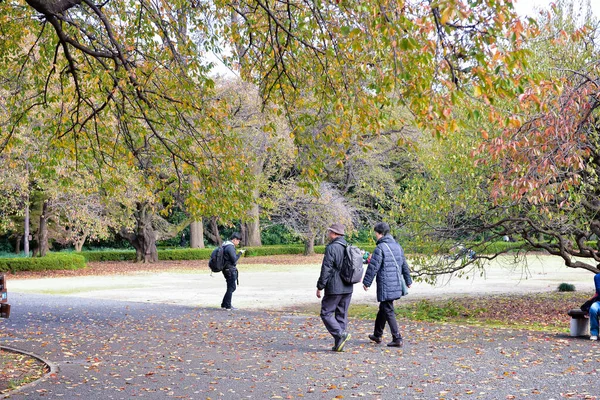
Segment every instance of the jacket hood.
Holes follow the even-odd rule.
[[[228,246],[231,245],[235,247],[236,246],[232,243],[234,242],[232,242],[228,240],[228,241],[223,242],[222,247]]]

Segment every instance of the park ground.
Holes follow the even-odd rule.
[[[581,304],[593,291],[592,275],[585,271],[568,269],[555,259],[545,256],[531,256],[526,267],[513,265],[509,257],[495,261],[486,268],[485,276],[473,273],[459,279],[441,280],[435,285],[415,283],[409,296],[398,303],[402,326],[410,349],[401,354],[382,349],[384,357],[391,354],[401,362],[404,354],[413,354],[412,363],[425,362],[415,352],[421,345],[426,352],[451,339],[455,341],[456,360],[445,349],[443,359],[450,360],[453,369],[464,360],[457,370],[476,370],[483,361],[464,354],[465,348],[478,343],[480,354],[493,355],[494,351],[510,345],[516,336],[526,346],[521,350],[525,356],[518,358],[516,353],[509,356],[517,362],[499,375],[509,378],[522,376],[515,371],[530,362],[541,364],[556,361],[532,358],[531,342],[538,342],[548,346],[549,356],[560,347],[565,352],[560,376],[576,375],[580,386],[558,388],[568,382],[552,378],[542,385],[503,385],[506,397],[490,397],[489,389],[477,389],[479,384],[454,384],[431,374],[430,385],[446,383],[432,391],[421,385],[390,385],[386,381],[380,390],[361,391],[351,386],[367,384],[360,379],[349,379],[342,386],[330,381],[329,386],[309,386],[291,390],[289,386],[281,386],[279,391],[268,385],[269,398],[335,398],[352,397],[385,398],[384,393],[403,393],[408,398],[455,398],[478,393],[480,398],[521,398],[524,394],[534,398],[568,397],[593,399],[600,391],[600,384],[593,386],[597,379],[594,363],[600,361],[600,353],[586,341],[566,337],[569,321],[566,311]],[[22,303],[14,304],[13,313],[25,310],[32,316],[39,310],[26,303],[39,302],[43,309],[51,299],[74,306],[67,313],[87,305],[110,304],[115,300],[151,310],[179,310],[201,315],[196,324],[206,324],[199,335],[205,342],[213,327],[218,331],[224,324],[239,332],[244,332],[243,320],[248,329],[257,327],[247,321],[261,320],[268,325],[256,330],[250,342],[257,355],[276,357],[265,348],[266,353],[260,353],[260,338],[270,326],[275,331],[289,331],[290,337],[284,337],[289,346],[308,346],[317,352],[303,361],[322,363],[329,354],[319,352],[329,345],[316,313],[319,304],[314,292],[321,257],[281,256],[245,259],[240,265],[240,286],[234,297],[235,305],[241,309],[230,315],[217,309],[225,287],[223,277],[209,272],[205,262],[165,262],[153,265],[139,265],[128,263],[93,263],[87,270],[44,273],[24,273],[9,277],[9,292]],[[38,337],[54,336],[60,324],[49,330],[41,328],[48,320],[48,315],[58,315],[56,307],[42,312],[43,316],[36,324],[34,316],[0,333],[0,343],[19,345],[53,359],[63,359],[63,370],[69,358],[64,353],[76,354],[61,339],[57,345],[61,351],[45,351],[56,339],[41,340],[47,345],[40,347]],[[355,361],[374,349],[363,339],[369,331],[376,305],[374,288],[366,293],[357,286],[351,311],[354,320],[356,343],[349,348],[350,358]],[[196,397],[187,393],[183,398],[238,398],[231,393],[224,392],[226,372],[220,379],[218,367],[205,376],[209,389]],[[575,350],[592,369],[583,374],[569,350]],[[558,294],[555,287],[564,282],[574,284],[578,292]],[[143,328],[138,326],[132,331],[119,329],[116,335],[138,334]],[[209,360],[213,365],[223,362],[224,353]],[[71,327],[72,318],[60,317],[66,328]],[[251,388],[246,388],[249,398],[259,398]],[[285,325],[271,323],[273,319],[287,321]],[[378,362],[380,355],[361,362]],[[151,326],[166,317],[157,315]],[[352,363],[351,374],[361,374]],[[327,379],[315,372],[314,380]],[[250,365],[248,371],[261,372]],[[93,353],[99,360],[101,355],[94,349]],[[286,372],[289,366],[277,364]],[[445,332],[440,343],[439,332]],[[12,385],[20,380],[12,378]],[[433,339],[427,346],[426,338]]]
[[[211,274],[206,261],[171,261],[152,264],[137,264],[125,262],[113,262],[91,263],[89,268],[76,271],[53,271],[22,273],[8,277],[11,292],[47,294],[100,299],[118,299],[127,301],[207,307],[218,307],[225,289],[225,282],[221,274]],[[586,270],[566,268],[559,258],[542,255],[532,255],[527,258],[527,264],[515,264],[512,256],[501,257],[486,264],[483,275],[478,271],[467,273],[461,278],[441,278],[434,284],[416,282],[411,289],[409,296],[401,301],[420,300],[430,300],[497,295],[518,295],[553,292],[561,282],[574,284],[578,292],[589,294],[594,292],[593,275]],[[234,306],[241,309],[264,310],[278,310],[319,304],[315,292],[322,254],[310,257],[298,256],[277,256],[245,258],[240,261],[239,287],[234,296]],[[353,299],[354,304],[376,304],[374,288],[366,293],[356,284]]]

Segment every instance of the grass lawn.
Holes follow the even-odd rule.
[[[565,313],[572,308],[577,308],[589,298],[589,293],[570,292],[568,293],[554,292],[523,295],[487,296],[473,297],[469,296],[440,300],[399,301],[395,302],[397,316],[401,319],[416,321],[462,324],[467,325],[533,330],[560,333],[568,333],[570,317]],[[377,313],[377,305],[352,304],[349,311],[350,317],[364,319],[374,320]],[[315,315],[320,312],[317,305],[301,310]]]

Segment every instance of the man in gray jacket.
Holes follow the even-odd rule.
[[[376,343],[381,343],[386,322],[388,323],[393,339],[387,346],[394,347],[402,347],[403,341],[398,326],[393,302],[407,294],[407,288],[411,286],[412,280],[409,267],[406,261],[402,247],[398,244],[390,234],[390,228],[387,223],[381,222],[375,225],[374,229],[377,240],[377,246],[373,253],[363,280],[363,287],[366,292],[376,276],[377,286],[377,299],[380,303],[378,313],[375,320],[374,333],[368,337]]]
[[[333,351],[341,352],[350,336],[346,331],[347,323],[347,314],[353,290],[353,285],[344,283],[340,276],[340,272],[345,255],[345,251],[347,244],[344,238],[345,231],[342,224],[335,223],[328,228],[328,235],[330,242],[326,248],[319,279],[317,283],[317,289],[316,294],[317,298],[321,298],[321,291],[325,289],[325,295],[323,296],[320,316],[325,326],[334,339]]]

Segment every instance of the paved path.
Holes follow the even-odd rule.
[[[353,337],[344,353],[335,353],[328,350],[332,344],[318,317],[306,317],[274,312],[240,310],[231,312],[216,309],[29,294],[11,294],[12,319],[0,322],[0,343],[35,353],[59,365],[58,373],[11,397],[33,399],[274,399],[285,398],[332,399],[336,398],[395,399],[545,399],[574,398],[597,399],[600,392],[600,344],[581,339],[525,331],[480,329],[470,327],[402,322],[401,327],[405,337],[405,348],[400,350],[370,343],[366,337],[373,327],[369,321],[352,321],[350,328]]]

